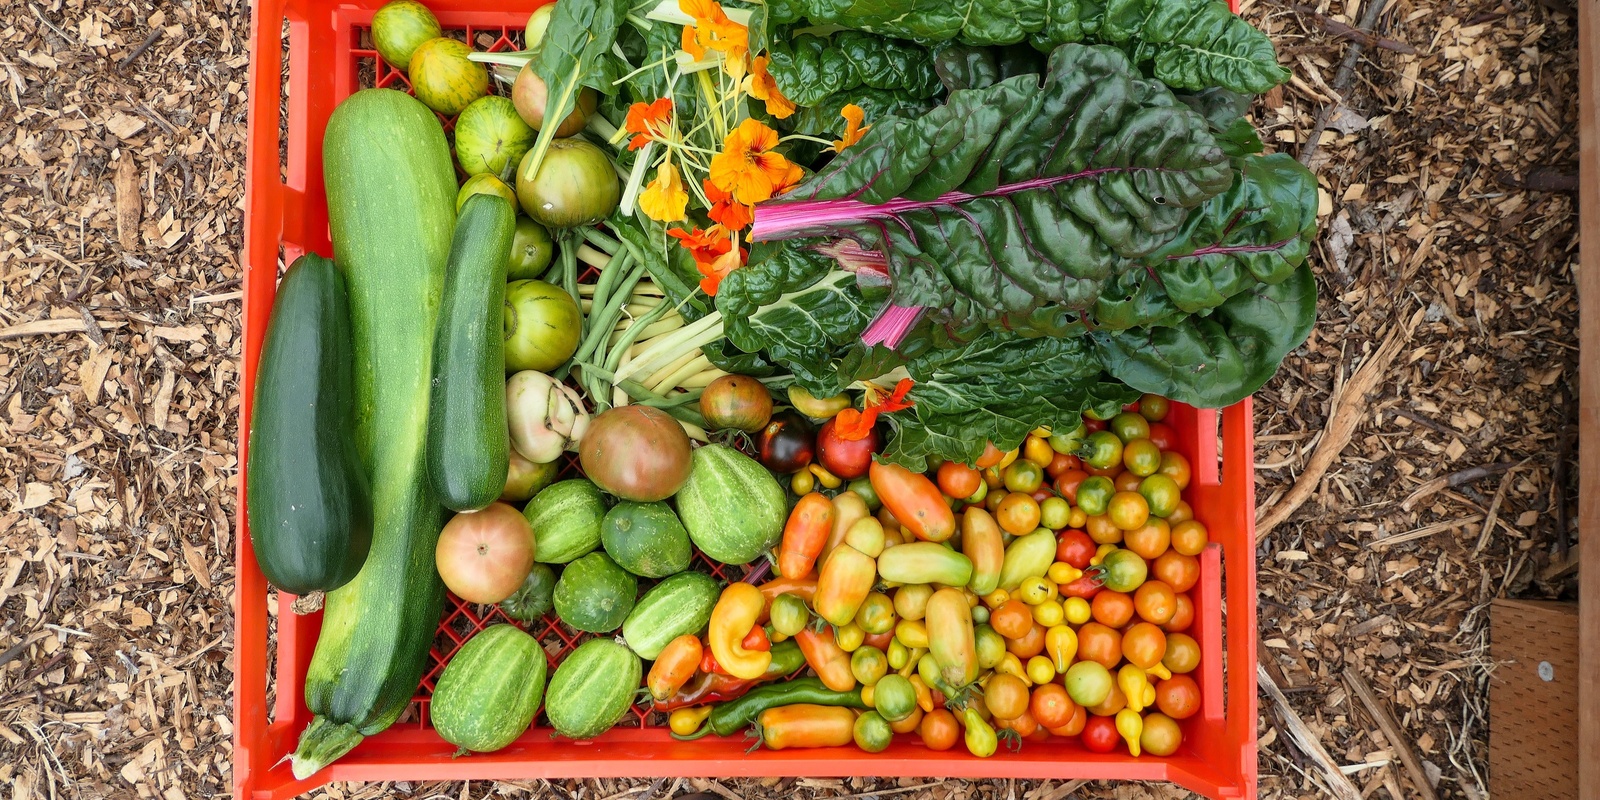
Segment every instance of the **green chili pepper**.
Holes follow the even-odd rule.
[[[803,653],[796,642],[791,639],[772,646],[771,650],[772,660],[763,678],[769,680],[784,678],[805,667],[806,663]]]
[[[712,712],[706,723],[710,731],[720,736],[730,736],[750,726],[761,713],[770,708],[799,704],[808,704],[866,709],[867,705],[862,701],[860,688],[845,692],[837,692],[827,689],[818,678],[808,677],[784,682],[764,685],[753,689],[741,698],[718,705]]]

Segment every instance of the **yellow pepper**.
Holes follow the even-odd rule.
[[[1065,625],[1057,625],[1047,629],[1045,636],[1045,648],[1051,659],[1055,670],[1060,673],[1065,673],[1071,665],[1078,649],[1078,641],[1076,633],[1070,628]]]
[[[996,672],[1014,675],[1020,679],[1027,685],[1031,687],[1033,682],[1020,660],[1015,654],[1007,652],[995,669]]]
[[[1050,566],[1047,572],[1047,577],[1058,585],[1070,583],[1082,577],[1083,571],[1065,562],[1056,562]]]
[[[713,709],[711,705],[683,708],[672,711],[669,717],[669,727],[672,733],[682,736],[688,736],[696,732]]]
[[[1139,667],[1129,664],[1121,667],[1117,674],[1117,685],[1122,691],[1127,701],[1127,708],[1137,714],[1143,710],[1146,704],[1146,689],[1150,687],[1145,671]]]
[[[1140,714],[1130,708],[1125,708],[1116,714],[1115,719],[1116,729],[1127,743],[1130,753],[1136,757],[1141,754],[1140,745],[1140,739],[1143,727],[1143,719]]]
[[[1119,548],[1117,544],[1100,544],[1096,553],[1090,560],[1090,565],[1095,566],[1100,565],[1106,556]]]
[[[756,586],[744,582],[733,582],[724,589],[712,613],[708,630],[708,640],[717,663],[731,676],[746,680],[754,680],[763,676],[772,660],[771,652],[746,649],[742,643],[753,627],[765,605],[765,598]]]
[[[929,644],[927,629],[923,621],[919,620],[901,620],[896,626],[895,638],[900,640],[906,647],[925,649]]]
[[[1092,615],[1092,608],[1088,600],[1080,597],[1069,597],[1063,603],[1064,612],[1067,622],[1076,625],[1082,625],[1090,620]]]
[[[1026,664],[1026,671],[1029,678],[1034,684],[1043,684],[1051,682],[1057,674],[1054,664],[1051,659],[1041,655],[1031,657]]]
[[[861,647],[864,642],[865,634],[864,630],[854,622],[835,628],[835,640],[839,647],[846,652],[853,652]]]
[[[817,482],[821,483],[823,487],[830,489],[838,489],[842,484],[842,480],[818,464],[814,463],[807,468],[815,477]]]
[[[1162,663],[1159,662],[1146,670],[1148,675],[1153,675],[1160,680],[1166,680],[1172,677],[1170,670]]]
[[[918,707],[922,709],[924,713],[929,713],[934,709],[934,705],[931,690],[928,686],[922,679],[920,675],[912,675],[909,679],[912,685],[916,695]]]

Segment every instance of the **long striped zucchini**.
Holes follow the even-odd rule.
[[[360,91],[342,102],[330,117],[323,143],[324,173],[335,259],[346,275],[352,319],[358,454],[370,478],[374,515],[371,551],[354,580],[328,595],[319,640],[306,678],[305,699],[315,718],[302,735],[292,761],[294,775],[304,779],[346,753],[364,738],[388,727],[403,713],[418,685],[443,604],[443,587],[434,565],[434,548],[445,517],[426,470],[425,449],[433,343],[455,218],[455,184],[450,153],[439,121],[423,104],[396,90],[379,89]]]

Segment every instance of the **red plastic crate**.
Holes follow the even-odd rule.
[[[502,752],[459,758],[426,724],[426,700],[438,672],[465,639],[491,622],[506,621],[497,610],[449,600],[414,708],[398,723],[307,781],[295,781],[284,758],[310,719],[301,691],[321,621],[320,614],[296,616],[289,595],[277,596],[276,650],[269,639],[268,587],[254,559],[244,515],[246,426],[240,425],[240,513],[237,536],[234,796],[254,800],[292,797],[330,781],[616,777],[859,776],[1166,780],[1215,798],[1256,797],[1256,609],[1252,414],[1249,400],[1219,412],[1174,405],[1169,421],[1179,435],[1178,449],[1194,463],[1194,480],[1186,495],[1214,542],[1202,555],[1194,630],[1204,655],[1196,676],[1202,691],[1202,712],[1183,723],[1185,742],[1178,753],[1168,758],[1091,754],[1074,741],[1052,740],[980,760],[961,751],[931,752],[912,735],[899,735],[889,750],[873,756],[852,748],[752,752],[738,739],[677,742],[642,711],[591,743],[553,740],[548,729],[536,726]],[[319,144],[328,118],[338,101],[365,85],[406,88],[405,77],[384,65],[364,43],[363,33],[383,0],[254,0],[244,267],[244,352],[241,419],[247,421],[255,369],[276,286],[279,266],[310,250],[331,256]],[[465,33],[476,49],[512,49],[528,13],[546,0],[427,0],[446,29]],[[581,639],[569,629],[547,621],[531,627],[558,659]],[[742,570],[703,563],[718,572]],[[287,65],[287,96],[280,82]],[[269,680],[276,692],[268,703]]]

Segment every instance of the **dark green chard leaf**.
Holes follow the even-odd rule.
[[[953,43],[946,43],[933,48],[934,69],[947,90],[986,88],[1003,80],[1020,75],[1042,73],[1046,65],[1045,56],[1030,47],[1019,45],[1004,47],[977,47]]]
[[[1314,322],[1316,302],[1315,276],[1304,263],[1286,280],[1277,284],[1260,283],[1228,300],[1206,317],[1194,316],[1174,326],[1097,333],[1093,337],[1108,372],[1138,391],[1155,393],[1200,407],[1221,407],[1240,401],[1261,387],[1274,374],[1285,354],[1305,341]]]
[[[885,39],[854,31],[845,31],[831,36],[804,34],[792,37],[786,34],[774,37],[770,41],[768,70],[785,97],[801,106],[814,106],[830,95],[864,86],[882,90],[897,90],[917,99],[931,98],[942,90],[929,51],[918,45]]]
[[[856,274],[837,268],[834,261],[807,247],[757,245],[752,252],[749,264],[723,278],[715,302],[723,318],[725,336],[737,348],[746,352],[765,351],[767,358],[790,369],[802,385],[826,395],[838,393],[844,385],[862,376],[851,374],[865,364],[875,369],[881,361],[857,355],[846,370],[841,354],[848,349],[865,349],[858,339],[880,303],[868,299],[858,287]]]
[[[793,24],[803,19],[815,24],[829,24],[927,44],[951,41],[978,46],[1009,45],[1025,41],[1046,52],[1063,43],[1109,43],[1129,51],[1140,65],[1171,86],[1196,90],[1219,85],[1241,92],[1260,93],[1288,79],[1288,72],[1279,66],[1269,37],[1232,13],[1222,0],[952,0],[943,3],[919,0],[771,0],[766,4],[768,24]]]
[[[903,91],[858,87],[828,96],[816,105],[801,108],[793,115],[784,120],[772,120],[770,124],[787,133],[797,133],[830,140],[840,138],[847,124],[840,114],[846,105],[855,104],[863,109],[865,124],[869,125],[888,116],[913,117],[921,116],[938,104],[932,98],[917,98]],[[786,144],[790,158],[801,164],[813,163],[822,151],[822,146],[803,140],[794,140]],[[753,116],[763,116],[758,104],[754,104]]]
[[[878,119],[863,139],[784,198],[758,206],[752,235],[756,240],[821,235],[852,239],[887,256],[895,305],[928,308],[939,325],[1005,324],[1053,303],[1084,310],[1092,305],[1103,282],[1124,268],[1126,260],[1145,257],[1167,246],[1185,223],[1187,211],[1226,189],[1233,180],[1230,166],[1201,116],[1175,101],[1164,85],[1138,77],[1123,53],[1111,48],[1065,45],[1052,54],[1042,88],[1036,76],[1017,76],[984,89],[952,92],[946,104],[917,119]]]

